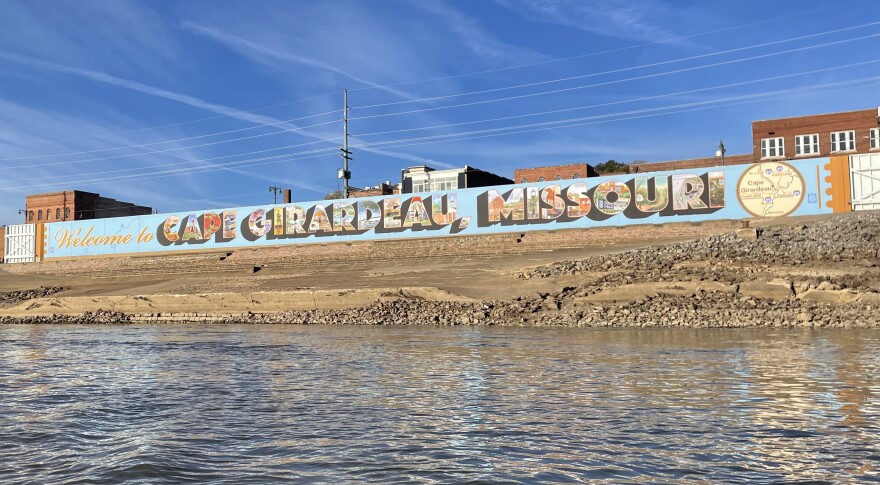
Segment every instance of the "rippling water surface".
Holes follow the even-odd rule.
[[[0,326],[0,481],[11,483],[101,483],[135,480],[149,483],[186,481],[239,483],[291,481],[306,483],[372,482],[493,483],[574,482],[791,481],[861,482],[880,478],[880,331],[630,330],[312,326],[193,326]]]

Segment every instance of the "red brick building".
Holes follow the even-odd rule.
[[[763,160],[794,160],[880,151],[880,108],[873,109],[756,121],[752,123],[753,154],[727,155],[724,161],[726,165],[732,165],[759,162]],[[718,156],[693,159],[633,164],[633,172],[644,172],[709,167],[721,165],[721,160]]]
[[[592,166],[586,163],[576,163],[572,164],[558,165],[528,168],[515,169],[514,174],[514,179],[515,183],[527,183],[557,180],[563,180],[589,177],[598,175]]]
[[[5,253],[5,228],[4,226],[0,226],[0,262],[3,262]]]
[[[41,223],[74,220],[81,220],[142,215],[147,215],[153,212],[152,208],[101,196],[99,194],[75,190],[27,195],[25,201],[27,223]]]
[[[723,165],[735,165],[759,162],[763,160],[791,160],[875,152],[880,150],[880,108],[757,121],[752,122],[753,153],[724,156]],[[520,169],[515,170],[516,183],[568,179],[583,175],[589,164],[576,164]],[[711,157],[655,162],[640,162],[631,164],[631,173],[712,167],[722,165],[721,157]]]
[[[752,130],[754,157],[759,160],[812,158],[863,153],[880,150],[880,108],[874,109],[767,120],[752,122]]]

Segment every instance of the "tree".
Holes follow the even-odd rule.
[[[619,163],[612,159],[602,163],[597,164],[594,168],[597,172],[604,173],[629,173],[630,166],[625,163]]]
[[[341,190],[337,190],[327,194],[324,196],[324,200],[330,200],[341,199],[343,198],[343,194]]]

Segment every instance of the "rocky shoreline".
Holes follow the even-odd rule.
[[[517,272],[508,280],[513,292],[524,280],[549,278],[559,281],[559,291],[522,295],[511,299],[476,302],[430,301],[400,291],[396,298],[353,308],[230,315],[171,315],[160,313],[133,315],[104,310],[69,316],[28,316],[0,317],[0,323],[112,324],[206,322],[228,324],[470,325],[597,327],[880,327],[880,211],[834,217],[807,225],[748,229],[692,241],[556,263]],[[23,295],[0,295],[0,301],[22,301]],[[53,294],[61,289],[32,290],[32,295]]]

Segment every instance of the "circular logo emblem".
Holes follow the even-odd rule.
[[[762,162],[750,166],[741,176],[737,184],[737,196],[741,206],[751,215],[757,217],[779,217],[786,216],[794,212],[800,205],[803,199],[805,190],[805,182],[802,175],[792,166],[784,162]]]

